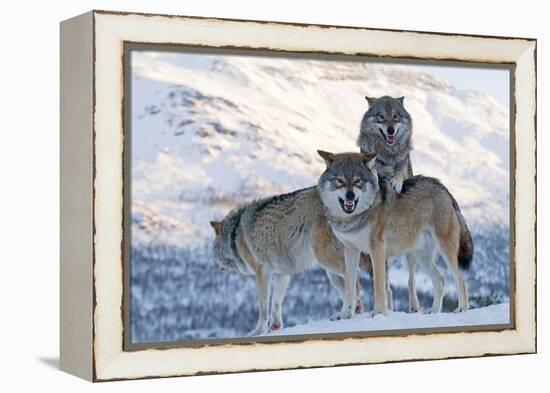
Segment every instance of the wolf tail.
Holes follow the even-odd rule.
[[[471,235],[464,218],[462,215],[458,204],[454,198],[452,198],[453,206],[459,222],[460,226],[459,246],[458,255],[458,259],[459,267],[464,270],[468,270],[471,264],[473,258],[474,248],[473,241]]]

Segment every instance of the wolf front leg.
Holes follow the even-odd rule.
[[[269,314],[269,295],[270,283],[272,275],[270,270],[260,265],[256,270],[256,279],[258,299],[259,315],[256,327],[247,336],[254,336],[266,334],[268,332]]]
[[[344,251],[345,264],[344,271],[344,290],[343,303],[341,311],[332,316],[330,320],[348,319],[354,316],[357,302],[356,299],[357,289],[356,285],[358,274],[358,270],[360,258],[360,250],[350,244],[346,244]]]
[[[391,186],[397,193],[401,193],[404,179],[403,177],[400,173],[396,173],[389,181],[389,182]]]
[[[326,273],[332,285],[338,292],[343,302],[344,296],[344,277],[331,272],[327,270]],[[356,288],[356,299],[355,314],[360,314],[364,312],[364,307],[361,300],[361,286],[359,277],[359,273],[357,277]],[[331,316],[330,320],[335,320],[339,319],[340,311]]]
[[[393,176],[390,178],[389,182],[392,187],[397,193],[401,193],[404,180],[405,180],[413,176],[412,167],[409,156],[406,159],[399,163],[399,164],[395,169]]]
[[[269,332],[279,330],[283,327],[282,304],[290,281],[290,275],[285,275],[277,274],[273,276],[273,289],[271,310],[270,315],[269,328]]]
[[[375,240],[371,242],[371,256],[373,272],[373,281],[375,302],[373,315],[380,314],[387,314],[388,310],[387,287],[386,268],[387,270],[385,246],[383,240]]]

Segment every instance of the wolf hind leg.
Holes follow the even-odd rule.
[[[290,282],[291,276],[283,274],[275,274],[272,279],[273,283],[273,288],[269,327],[269,331],[275,331],[281,329],[283,325],[282,307],[288,286]]]
[[[386,280],[386,289],[387,307],[388,311],[393,311],[393,294],[391,288],[387,279]]]
[[[259,314],[256,327],[250,332],[249,331],[248,336],[254,336],[266,334],[268,332],[269,314],[269,297],[270,283],[272,276],[270,269],[260,266],[256,270],[256,281],[258,298]]]
[[[361,298],[361,287],[359,273],[357,274],[356,287],[356,299],[355,314],[360,314],[364,312],[365,311]]]
[[[389,269],[389,265],[393,263],[395,260],[393,257],[392,259],[388,259],[386,263],[386,290],[385,288],[387,307],[388,311],[393,311],[393,293],[389,283],[388,275]]]
[[[457,288],[458,306],[453,312],[462,312],[468,310],[468,297],[467,288],[459,268],[458,259],[458,239],[454,239],[457,241],[442,240],[438,239],[439,241],[440,250],[447,265],[451,271]]]
[[[337,290],[339,295],[343,298],[344,292],[344,279],[343,277],[331,272],[327,270],[326,269],[326,273],[329,280],[332,286]]]
[[[418,298],[416,288],[415,273],[417,261],[416,256],[412,253],[407,253],[406,256],[408,266],[409,274],[408,284],[409,298],[409,312],[414,313],[421,311],[421,309]]]
[[[434,294],[432,305],[431,307],[425,310],[425,313],[437,313],[441,312],[443,298],[444,294],[445,282],[443,277],[435,263],[436,251],[437,251],[435,245],[431,247],[427,247],[420,253],[417,254],[420,261],[422,269],[429,277],[432,283]]]

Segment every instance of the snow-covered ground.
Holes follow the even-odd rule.
[[[237,205],[257,198],[313,185],[324,168],[316,149],[339,152],[355,150],[360,120],[368,105],[363,96],[405,96],[405,104],[414,119],[412,163],[415,173],[438,177],[457,199],[474,237],[475,253],[471,270],[465,274],[469,289],[471,307],[481,307],[509,300],[509,111],[485,92],[460,90],[442,80],[408,65],[243,56],[223,56],[166,52],[134,52],[132,56],[131,160],[132,190],[132,331],[134,341],[146,341],[230,337],[244,334],[253,327],[257,312],[253,278],[219,272],[212,259],[209,248],[214,236],[208,221],[220,219]],[[316,268],[294,278],[285,305],[286,326],[327,318],[339,307],[339,300],[321,269]],[[399,260],[389,269],[389,281],[394,289],[395,309],[406,309],[406,265]],[[417,279],[420,301],[430,302],[431,284],[420,271]],[[452,279],[447,275],[445,309],[452,309],[455,297]],[[370,280],[364,277],[364,303],[369,306],[372,295]]]
[[[510,307],[509,302],[471,310],[461,313],[447,313],[429,314],[398,312],[392,312],[387,315],[377,315],[373,317],[368,313],[357,315],[351,319],[335,321],[325,320],[317,321],[285,328],[268,334],[272,336],[316,334],[351,332],[371,332],[393,330],[402,330],[424,328],[456,327],[486,325],[500,325],[509,323]]]

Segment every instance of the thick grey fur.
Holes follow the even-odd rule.
[[[378,155],[375,167],[380,177],[391,177],[396,173],[403,173],[405,179],[413,175],[410,160],[410,152],[412,149],[412,120],[410,115],[404,106],[404,98],[395,98],[388,96],[384,96],[379,98],[366,97],[369,107],[361,120],[360,129],[360,134],[357,141],[362,153]],[[382,134],[387,127],[389,122],[394,125],[393,114],[399,115],[399,121],[395,122],[399,124],[396,136],[396,141],[393,145],[389,145],[384,139]]]

